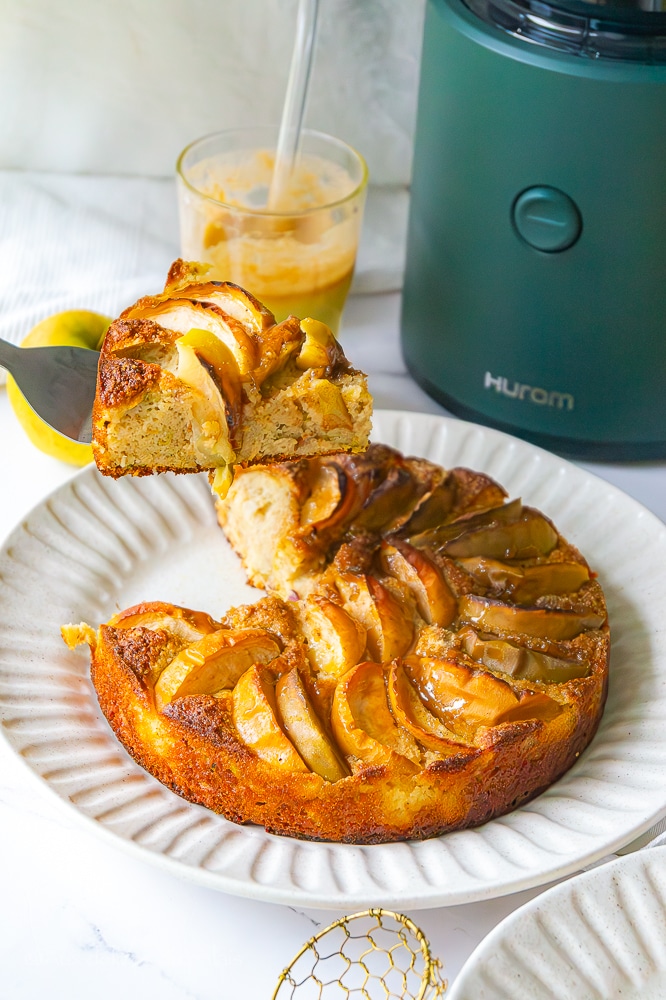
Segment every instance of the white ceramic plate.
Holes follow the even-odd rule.
[[[602,866],[551,889],[507,917],[481,943],[466,962],[447,997],[451,1000],[552,1000],[556,997],[576,1000],[662,1000],[666,994],[666,849],[662,847],[642,851]]]
[[[177,797],[137,766],[117,743],[97,707],[84,651],[68,652],[59,638],[60,624],[85,620],[95,626],[119,609],[141,600],[165,600],[221,615],[227,607],[259,597],[245,582],[240,565],[216,526],[206,479],[192,476],[105,480],[90,466],[37,507],[11,535],[0,554],[0,725],[6,741],[36,775],[93,828],[128,850],[179,875],[227,892],[278,902],[343,909],[377,904],[408,909],[479,900],[546,883],[591,863],[642,833],[666,810],[666,642],[663,635],[666,600],[666,526],[626,495],[553,455],[504,434],[460,421],[421,414],[380,411],[375,416],[374,438],[448,466],[463,465],[490,473],[515,495],[544,510],[597,569],[608,599],[613,636],[612,677],[607,708],[597,737],[572,770],[535,801],[480,828],[422,842],[366,847],[310,843],[268,835],[261,828],[236,826]]]

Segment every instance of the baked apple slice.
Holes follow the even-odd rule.
[[[560,705],[543,693],[516,689],[506,682],[483,670],[458,662],[427,657],[407,657],[404,662],[406,671],[429,710],[448,728],[465,739],[473,738],[479,726],[492,727],[502,724],[533,719],[550,720],[560,713]]]
[[[210,428],[206,433],[205,420],[206,412],[202,413],[199,446],[204,454],[203,461],[210,456],[204,452],[206,438],[212,439],[207,452],[224,454],[224,448],[228,448],[227,461],[232,461],[239,442],[237,437],[242,411],[242,390],[239,369],[229,348],[216,336],[205,330],[192,329],[176,340],[175,344],[178,354],[178,365],[175,375],[180,381],[198,391],[213,423],[220,418],[224,425],[218,429],[217,434]]]
[[[605,621],[605,616],[588,609],[580,611],[575,610],[517,606],[508,604],[495,599],[471,594],[462,596],[459,603],[459,614],[462,621],[478,626],[483,631],[526,635],[535,638],[564,641],[573,639],[584,631],[601,628]]]
[[[556,547],[558,539],[557,533],[551,524],[540,512],[524,508],[519,518],[508,523],[493,523],[468,531],[444,545],[443,548],[447,555],[455,558],[460,557],[482,555],[499,558],[522,559],[548,554]]]
[[[203,637],[181,651],[161,673],[155,685],[155,703],[159,711],[176,698],[194,694],[213,694],[224,689],[232,688],[247,669],[254,664],[265,664],[279,656],[281,651],[279,644],[262,630],[221,630]]]
[[[339,346],[329,327],[316,319],[306,318],[299,324],[305,337],[295,360],[296,367],[301,370],[316,369],[331,370],[341,356]]]
[[[366,662],[359,664],[342,677],[336,686],[331,716],[332,729],[338,744],[346,755],[356,758],[366,765],[381,765],[389,763],[396,754],[411,762],[415,769],[420,760],[419,748],[412,736],[398,725],[389,707],[386,686],[386,668],[379,663]]]
[[[479,634],[468,626],[457,633],[462,641],[462,647],[468,655],[490,669],[502,672],[514,677],[544,683],[563,683],[572,679],[587,676],[590,671],[589,663],[583,660],[571,659],[557,657],[503,640],[491,635]]]
[[[495,594],[507,597],[518,603],[528,603],[543,595],[556,595],[574,593],[591,578],[587,566],[581,563],[554,562],[526,566],[512,565],[483,556],[457,559],[458,564],[480,584],[492,590]]]
[[[232,712],[234,725],[242,741],[256,753],[259,758],[279,769],[306,773],[309,769],[280,725],[277,708],[273,674],[265,667],[256,663],[241,676],[233,690],[232,699]]]
[[[392,544],[383,539],[380,551],[382,564],[385,571],[406,585],[414,596],[419,613],[426,623],[447,626],[453,621],[457,614],[457,601],[448,586],[438,565],[423,552],[407,543],[396,539]]]
[[[391,708],[397,722],[403,727],[421,744],[428,749],[443,754],[459,753],[467,745],[426,708],[416,689],[409,679],[401,663],[397,660],[391,667],[388,679],[388,691]]]
[[[350,771],[345,762],[327,735],[308,695],[298,670],[296,666],[279,677],[276,687],[276,702],[283,726],[297,751],[311,770],[329,782],[335,782],[349,775]]]
[[[367,633],[362,624],[342,607],[324,596],[313,596],[302,602],[296,603],[294,609],[299,619],[302,633],[307,643],[307,654],[312,666],[325,674],[339,677],[357,663],[361,659],[366,647]]]
[[[173,297],[167,293],[160,296],[148,296],[141,299],[134,305],[124,311],[121,318],[126,321],[139,320],[152,320],[160,326],[177,334],[184,335],[193,329],[204,330],[218,338],[230,351],[242,375],[255,367],[257,359],[254,339],[244,325],[224,312],[219,306],[213,303],[192,298]]]
[[[154,630],[163,630],[168,632],[175,638],[189,644],[206,635],[219,630],[221,625],[206,613],[160,602],[146,602],[129,608],[112,617],[107,624],[115,628],[127,628],[142,627]]]
[[[522,515],[523,508],[521,499],[517,498],[506,503],[481,510],[463,514],[433,528],[415,534],[409,533],[408,540],[419,548],[423,547],[439,549],[463,535],[482,529],[513,523]]]
[[[416,505],[422,492],[419,482],[411,473],[407,465],[397,459],[388,469],[387,474],[382,481],[374,484],[362,507],[354,518],[353,527],[354,532],[371,531],[389,532],[404,519],[404,511]]]
[[[213,303],[226,314],[246,326],[254,333],[260,334],[275,323],[275,318],[271,312],[249,293],[234,283],[208,279],[210,264],[184,261],[178,258],[172,265],[166,280],[164,292],[170,299],[181,298]]]
[[[330,528],[344,520],[351,505],[353,489],[342,469],[336,463],[324,461],[311,462],[309,495],[303,504],[301,510],[300,525],[305,528],[315,528],[319,531],[326,528]]]
[[[378,662],[387,662],[405,653],[413,641],[414,625],[411,617],[389,590],[370,574],[341,573],[336,579],[336,587],[342,598],[344,608],[363,625],[367,633],[367,651],[370,657]]]
[[[551,522],[538,511],[523,506],[519,498],[502,506],[465,517],[408,539],[418,547],[429,547],[454,558],[484,556],[500,559],[525,559],[548,554],[557,546],[558,534]]]

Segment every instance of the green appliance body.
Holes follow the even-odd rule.
[[[408,369],[425,390],[455,414],[506,430],[564,454],[586,458],[627,460],[666,457],[666,14],[660,10],[605,6],[569,0],[558,6],[531,0],[427,0],[402,317],[402,349]]]

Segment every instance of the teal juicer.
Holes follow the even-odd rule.
[[[429,0],[426,16],[402,316],[402,346],[408,369],[424,389],[453,413],[512,432],[554,450],[579,457],[628,460],[666,456],[666,0],[611,0],[607,3],[560,0],[556,4],[530,0]]]

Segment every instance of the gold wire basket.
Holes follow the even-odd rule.
[[[338,919],[309,940],[280,975],[272,1000],[433,1000],[444,995],[448,984],[440,975],[441,963],[431,956],[429,943],[421,930],[405,915],[382,909],[370,909]]]

